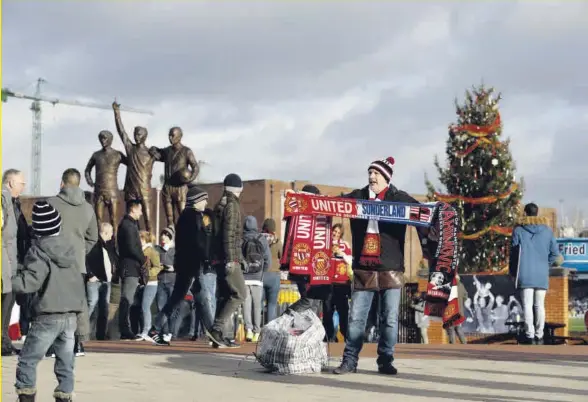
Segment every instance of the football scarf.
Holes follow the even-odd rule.
[[[425,204],[390,202],[378,199],[371,200],[349,199],[303,193],[287,192],[284,204],[284,218],[290,221],[281,263],[289,266],[290,274],[309,275],[311,284],[332,284],[335,270],[330,246],[331,218],[365,219],[375,223],[384,222],[431,228],[432,232],[437,234],[437,239],[431,241],[430,247],[433,255],[429,270],[429,279],[425,309],[425,314],[443,318],[444,326],[455,325],[463,320],[456,297],[450,297],[457,293],[456,281],[458,245],[457,241],[458,217],[455,209],[448,204],[441,202]],[[380,250],[371,250],[380,247],[379,240],[377,245],[370,246],[368,251],[379,258]],[[372,225],[371,233],[379,235],[379,230]],[[362,250],[362,257],[366,254],[366,250]],[[370,233],[369,225],[366,240]]]

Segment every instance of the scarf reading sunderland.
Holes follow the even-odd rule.
[[[331,217],[355,219],[365,219],[370,221],[394,223],[422,227],[434,228],[438,234],[438,240],[432,244],[435,248],[430,266],[425,314],[443,318],[444,327],[460,324],[464,319],[459,309],[456,278],[458,245],[457,241],[458,219],[456,211],[448,204],[441,202],[433,204],[421,204],[390,202],[379,200],[359,200],[291,192],[287,194],[284,204],[284,218],[289,220],[289,229],[287,234],[281,263],[289,266],[290,274],[309,275],[311,284],[332,284],[334,269],[331,262],[330,235]]]

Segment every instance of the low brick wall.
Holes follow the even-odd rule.
[[[546,322],[565,323],[566,327],[559,329],[555,332],[557,336],[569,336],[569,328],[567,327],[568,319],[568,303],[569,291],[568,286],[569,274],[570,270],[563,268],[552,268],[550,272],[549,289],[547,293],[545,302],[546,312]],[[429,344],[448,344],[448,338],[445,330],[444,330],[440,321],[431,321],[428,330]],[[427,283],[427,273],[421,272],[419,274],[418,286],[419,292],[426,291]],[[467,341],[480,340],[492,336],[487,334],[470,334]],[[484,276],[479,274],[478,276]]]

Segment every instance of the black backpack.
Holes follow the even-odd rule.
[[[264,259],[265,251],[263,243],[261,241],[262,234],[258,235],[258,236],[245,240],[243,244],[242,250],[245,261],[243,269],[245,274],[252,273],[258,273],[262,271],[264,267]]]

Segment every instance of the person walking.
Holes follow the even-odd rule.
[[[231,173],[224,178],[224,191],[221,199],[214,210],[215,216],[215,238],[213,242],[213,254],[212,263],[217,269],[219,286],[218,293],[220,301],[214,323],[211,329],[207,329],[207,335],[216,347],[240,347],[234,340],[229,338],[224,332],[227,325],[232,316],[244,301],[246,296],[246,288],[242,270],[243,258],[241,246],[242,242],[242,229],[241,206],[239,200],[243,190],[243,184],[241,179],[237,174]]]
[[[188,187],[187,194],[186,208],[181,212],[175,227],[175,248],[174,269],[176,277],[172,293],[162,309],[158,312],[153,325],[148,335],[156,345],[169,346],[171,341],[162,330],[166,324],[172,324],[176,318],[180,316],[180,309],[192,286],[198,320],[195,324],[196,330],[199,324],[208,329],[212,328],[214,319],[216,298],[215,294],[217,274],[211,263],[211,250],[214,233],[214,221],[211,210],[206,208],[208,201],[208,193],[200,187],[192,185]]]

